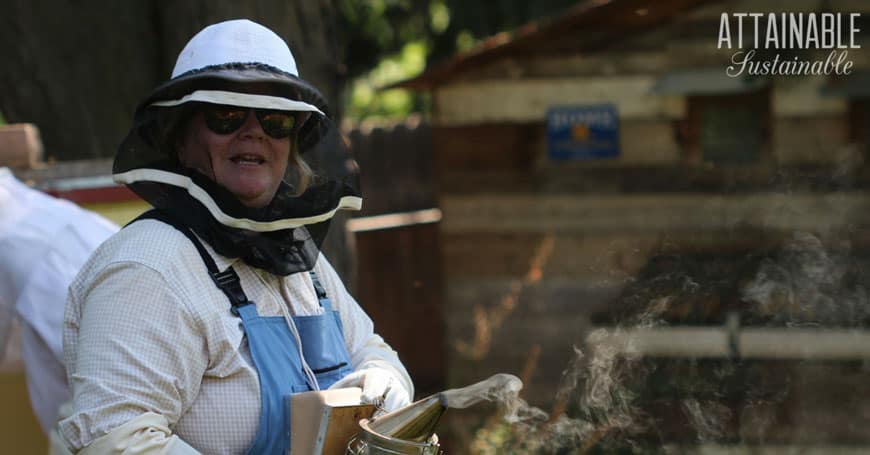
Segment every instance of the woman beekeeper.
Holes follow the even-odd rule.
[[[348,293],[319,248],[331,217],[339,209],[358,209],[361,204],[353,161],[347,159],[320,92],[299,78],[294,59],[285,42],[269,29],[245,19],[212,24],[194,36],[178,56],[171,80],[156,89],[137,109],[133,128],[120,147],[114,165],[115,180],[125,184],[156,208],[125,228],[96,251],[71,286],[64,331],[65,359],[74,394],[72,415],[60,421],[59,430],[70,449],[84,453],[286,453],[289,421],[283,398],[295,392],[349,386],[363,387],[363,400],[383,400],[387,410],[408,404],[414,386],[394,351],[373,330],[373,323]]]

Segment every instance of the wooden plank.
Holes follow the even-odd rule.
[[[375,406],[370,404],[360,404],[361,388],[346,388],[342,389],[296,393],[290,397],[291,409],[291,449],[293,453],[317,453],[321,455],[344,455],[349,440],[360,431],[358,423],[361,419],[370,419],[375,411]]]
[[[442,196],[450,197],[465,195],[526,193],[539,195],[558,194],[582,194],[705,193],[745,194],[755,192],[780,193],[784,191],[797,192],[864,191],[870,189],[870,167],[859,166],[854,156],[832,150],[815,148],[813,153],[824,153],[822,157],[813,156],[813,162],[806,162],[807,156],[794,150],[778,155],[785,163],[765,162],[753,165],[692,165],[681,163],[653,164],[623,163],[608,165],[592,162],[565,163],[533,169],[470,170],[458,169],[445,169],[438,175],[438,189]],[[824,129],[804,132],[795,136],[813,139],[824,137]],[[809,122],[810,127],[815,129],[819,126]],[[830,140],[837,142],[836,133]]]
[[[592,277],[552,277],[548,275],[539,282],[518,285],[516,280],[510,277],[492,278],[479,278],[470,276],[463,280],[455,279],[450,281],[447,291],[447,303],[445,307],[450,333],[457,335],[473,328],[476,323],[474,312],[482,310],[488,313],[503,313],[504,317],[500,316],[505,324],[512,324],[519,330],[524,330],[517,326],[526,326],[530,320],[580,316],[584,317],[600,310],[619,297],[626,283],[615,280],[604,282]],[[517,318],[515,323],[510,322],[513,318]]]
[[[526,170],[530,168],[537,153],[543,148],[545,130],[542,124],[535,123],[525,124],[508,124],[500,123],[463,126],[441,126],[433,128],[432,137],[435,163],[438,175],[459,169],[464,170],[490,171],[497,170]]]
[[[113,185],[108,187],[104,187],[84,188],[68,190],[48,190],[46,192],[56,197],[66,199],[79,204],[93,204],[127,202],[137,202],[145,204],[143,200],[126,186]]]
[[[407,122],[402,124],[370,129],[359,128],[352,130],[348,134],[354,156],[360,167],[361,188],[364,199],[363,208],[355,216],[367,216],[424,209],[436,206],[435,186],[432,159],[432,133],[427,123]]]
[[[481,172],[489,174],[500,171],[509,170],[542,176],[557,168],[598,167],[633,165],[670,164],[680,162],[679,146],[676,142],[673,123],[669,120],[629,120],[621,123],[619,134],[621,149],[619,156],[611,159],[589,160],[570,162],[551,162],[547,157],[546,128],[542,120],[536,123],[501,123],[434,127],[432,139],[437,175],[448,177],[458,172]],[[450,184],[444,191],[455,191]]]
[[[821,76],[815,77],[803,77],[789,78],[787,83],[772,84],[771,108],[774,116],[781,117],[800,117],[834,115],[842,116],[848,112],[848,100],[844,98],[825,96],[823,92],[823,88],[828,78]]]
[[[579,77],[600,76],[606,71],[620,75],[657,73],[671,68],[671,57],[664,52],[643,50],[597,54],[566,52],[555,54],[550,53],[509,57],[494,62],[488,65],[473,69],[461,76],[461,81],[504,79],[507,74],[511,78],[545,78],[574,76]]]
[[[816,115],[811,117],[774,117],[772,131],[773,159],[786,169],[791,165],[802,163],[824,163],[839,162],[840,172],[844,178],[860,167],[860,154],[849,155],[856,152],[848,147],[850,142],[861,143],[865,139],[849,138],[850,128],[841,115]],[[835,179],[836,172],[831,172],[831,181]]]
[[[397,351],[415,382],[418,396],[442,390],[445,380],[443,286],[438,222],[379,230],[370,230],[355,232],[353,241],[356,255],[357,273],[357,299],[375,323],[375,330]]]
[[[96,159],[94,160],[86,160],[59,162],[48,164],[35,169],[16,170],[15,174],[21,181],[31,181],[38,187],[42,189],[50,189],[54,181],[95,177],[96,178],[104,178],[112,175],[112,169],[113,159]]]
[[[488,277],[513,277],[520,278],[527,273],[533,251],[541,245],[545,237],[545,233],[523,232],[500,232],[495,230],[490,232],[466,233],[455,232],[443,234],[442,241],[444,262],[450,266],[445,269],[449,281],[472,275],[477,279],[484,279]]]
[[[442,197],[443,232],[452,233],[480,231],[542,233],[549,232],[606,232],[616,229],[622,232],[664,232],[714,230],[730,227],[753,228],[788,231],[824,231],[849,224],[870,225],[870,213],[866,209],[870,203],[870,193],[855,191],[836,193],[816,193],[725,195],[684,194],[604,195],[479,195]]]
[[[20,123],[0,126],[0,166],[6,166],[18,169],[32,169],[40,166],[43,158],[43,146],[38,129],[35,125],[26,123]]]
[[[685,105],[681,96],[662,96],[651,92],[658,77],[651,75],[507,80],[493,80],[452,84],[436,90],[434,96],[437,107],[433,120],[435,125],[453,125],[501,122],[539,122],[544,119],[547,109],[552,106],[570,104],[592,104],[611,103],[616,105],[621,119],[642,118],[679,118],[684,115]]]
[[[870,332],[864,330],[844,329],[761,328],[755,327],[735,328],[732,332],[726,327],[703,327],[681,326],[682,327],[636,328],[630,329],[602,328],[592,333],[587,341],[627,355],[635,354],[652,357],[699,358],[705,357],[718,358],[729,358],[733,356],[750,359],[829,360],[870,360]]]
[[[436,223],[440,221],[442,216],[441,211],[435,207],[430,209],[421,210],[410,212],[404,212],[355,218],[348,221],[345,226],[347,230],[354,233],[359,232],[388,229],[392,229],[430,223]]]
[[[512,169],[489,170],[479,169],[470,170],[450,169],[439,164],[438,189],[441,195],[446,195],[488,193],[527,193],[536,191],[537,179],[528,170],[521,167],[516,167]]]
[[[520,279],[534,272],[536,252],[546,247],[548,242],[552,242],[552,248],[548,254],[541,256],[539,267],[544,278],[583,277],[603,280],[607,277],[614,278],[636,272],[650,255],[653,249],[660,250],[670,239],[656,232],[639,233],[605,232],[592,233],[582,232],[561,232],[557,234],[523,231],[512,232],[496,227],[488,231],[446,232],[442,235],[443,256],[448,267],[446,272],[451,284],[467,276],[472,276],[479,281],[491,278]],[[705,247],[707,236],[718,251],[747,245],[758,246],[763,245],[763,236],[754,235],[743,239],[733,239],[731,234],[718,231],[714,233],[693,233],[669,241],[673,245],[679,245],[682,251],[691,251]],[[718,235],[720,239],[718,245],[713,237]]]

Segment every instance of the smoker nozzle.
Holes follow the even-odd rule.
[[[424,398],[399,409],[372,419],[368,423],[370,429],[381,435],[408,441],[421,442],[428,441],[435,432],[435,429],[440,418],[447,409],[442,395],[438,393]]]

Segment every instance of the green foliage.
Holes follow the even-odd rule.
[[[346,112],[348,117],[356,119],[371,118],[393,118],[402,117],[419,110],[423,101],[418,94],[403,89],[379,90],[380,87],[411,77],[422,72],[425,66],[426,48],[425,44],[419,40],[405,45],[398,54],[387,57],[365,76],[355,79],[352,83],[350,89],[350,97]]]
[[[442,0],[339,0],[338,5],[340,16],[346,36],[345,62],[347,66],[348,94],[345,101],[347,117],[358,120],[369,118],[401,118],[412,112],[423,110],[423,99],[421,95],[410,91],[397,89],[381,91],[381,87],[418,75],[424,70],[433,31],[443,31],[449,22],[449,12]]]
[[[578,0],[539,0],[535,2],[524,0],[497,0],[485,2],[469,2],[457,0],[338,0],[340,32],[344,34],[346,74],[349,84],[345,107],[348,117],[358,120],[371,117],[400,118],[412,112],[426,111],[428,103],[424,95],[404,90],[380,90],[378,88],[419,75],[428,67],[474,47],[480,40],[502,31],[513,29],[529,21],[555,14],[574,4]]]
[[[431,32],[430,23],[429,0],[339,0],[337,4],[342,32],[346,34],[345,39],[346,43],[345,58],[348,79],[354,79],[364,75],[377,66],[385,57],[401,53],[404,45],[417,41],[426,42]],[[433,4],[441,0],[431,0]]]
[[[446,5],[443,1],[431,2],[429,6],[429,11],[431,18],[431,28],[434,33],[439,34],[444,33],[449,25],[450,17],[450,12]]]
[[[1,111],[0,113],[0,126],[6,124],[5,118],[3,116]]]
[[[537,0],[533,2],[526,0],[497,0],[470,2],[463,0],[444,0],[444,4],[449,12],[450,19],[448,27],[440,35],[436,36],[428,60],[430,64],[449,58],[458,51],[465,51],[479,41],[503,31],[510,31],[526,23],[557,15],[574,5],[578,4],[580,0]]]

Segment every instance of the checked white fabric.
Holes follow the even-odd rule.
[[[149,412],[166,418],[166,424],[143,428],[138,434],[149,440],[141,445],[155,448],[178,446],[178,437],[203,454],[244,453],[256,435],[260,409],[259,381],[242,333],[241,320],[230,312],[228,299],[213,283],[192,242],[172,227],[152,219],[132,224],[100,246],[70,287],[70,298],[64,320],[64,351],[69,379],[75,393],[72,415],[60,422],[60,433],[75,452],[116,428]],[[345,340],[354,369],[383,368],[393,373],[399,386],[413,396],[413,383],[395,353],[373,330],[372,322],[347,291],[322,253],[314,269],[342,320]],[[293,315],[313,315],[321,312],[308,272],[279,277],[219,255],[205,244],[221,271],[232,264],[249,299],[254,301],[262,316],[282,316],[282,305]]]

